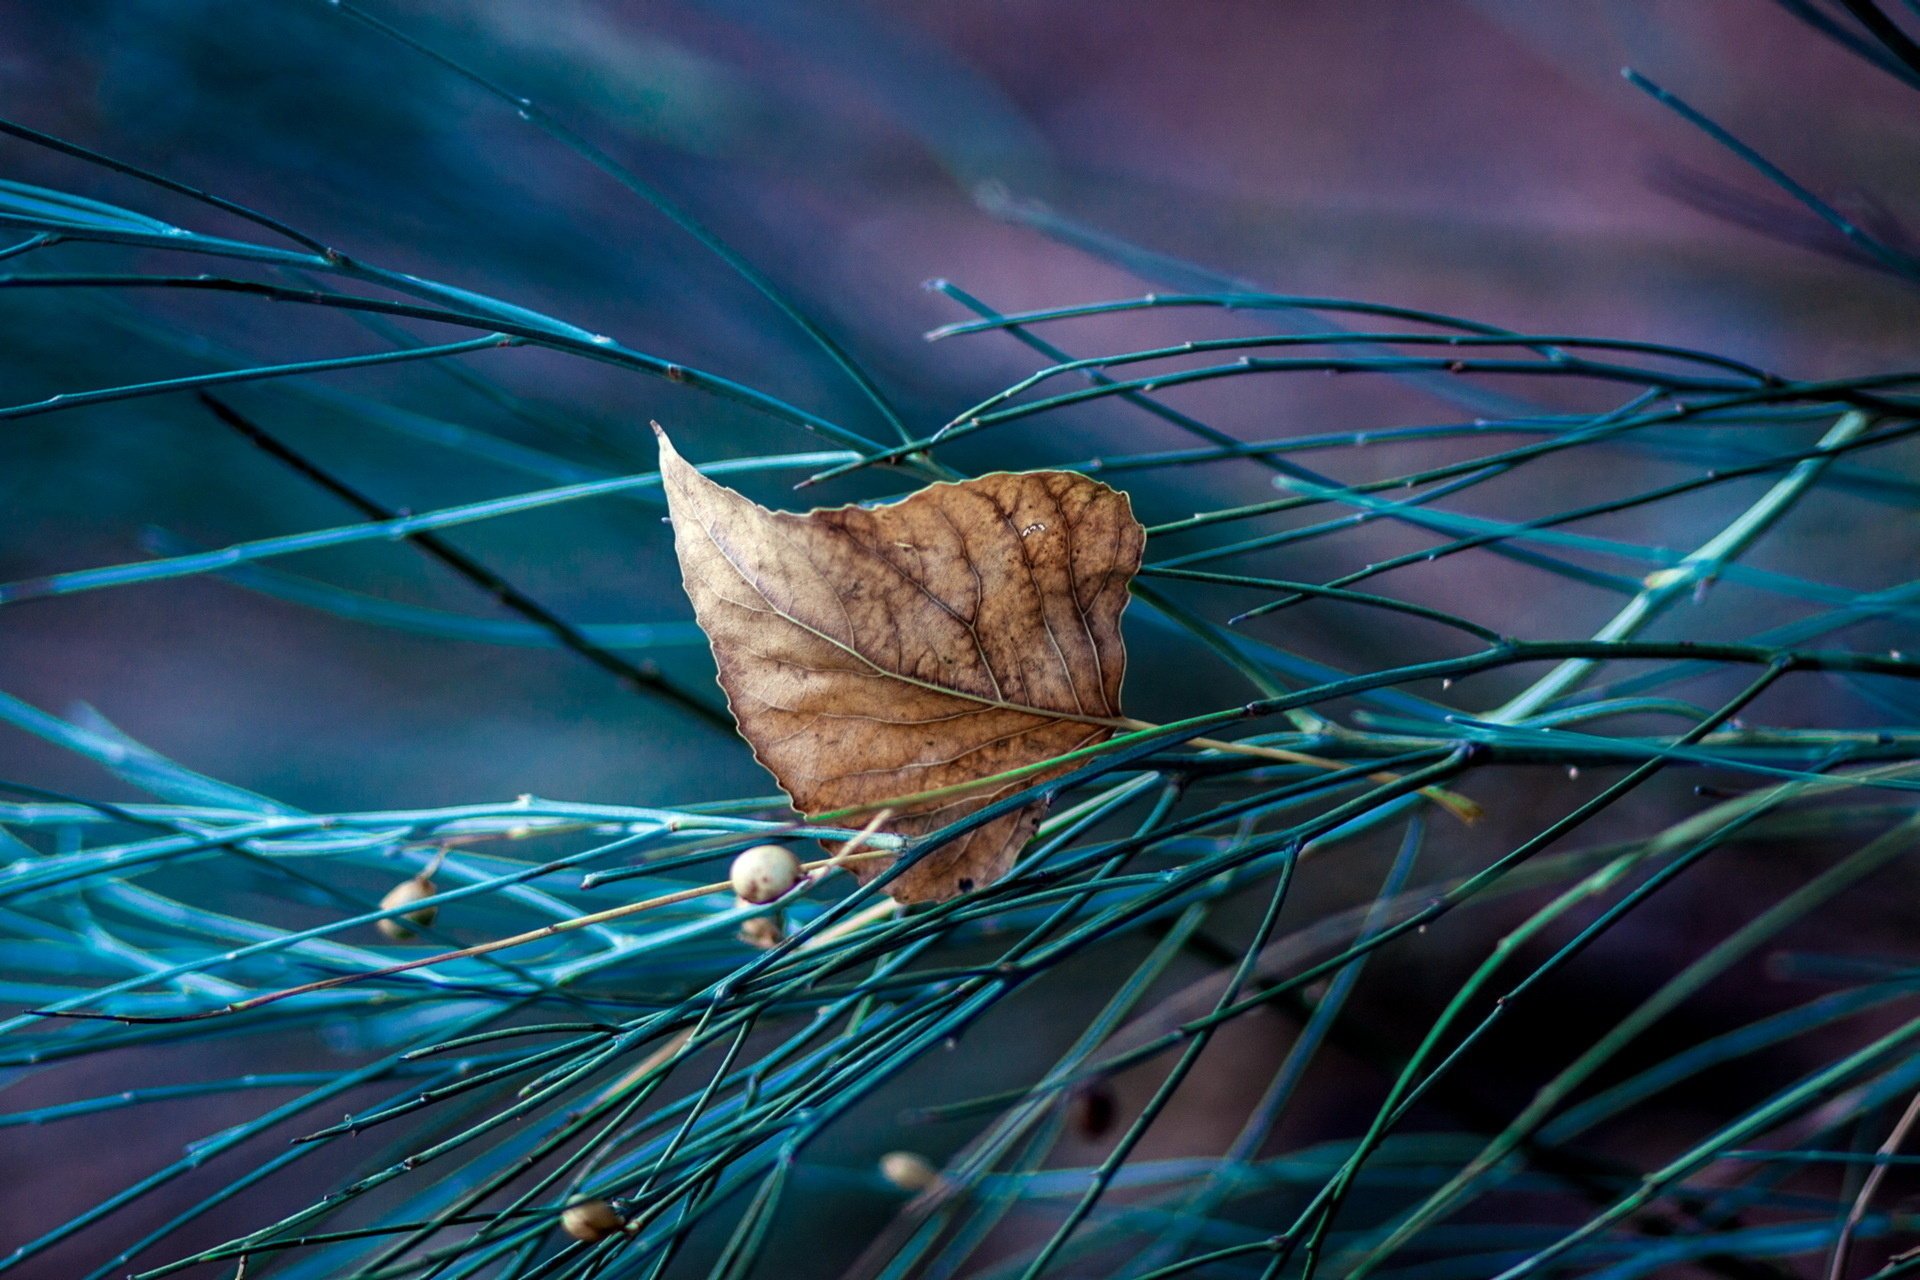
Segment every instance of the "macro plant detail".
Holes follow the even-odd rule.
[[[1543,286],[1495,306],[1474,286],[1506,269],[1559,280],[1503,226],[1473,270],[1362,298],[1268,288],[1064,210],[1105,206],[968,59],[871,15],[694,5],[672,38],[593,8],[404,13],[336,2],[204,23],[126,64],[124,81],[202,47],[351,81],[322,111],[297,77],[276,128],[384,194],[334,205],[199,148],[15,103],[0,125],[0,305],[12,324],[0,634],[0,1185],[0,1276],[588,1280],[669,1276],[1050,1277],[1887,1277],[1920,1271],[1910,1167],[1920,1153],[1920,1034],[1910,943],[1920,780],[1920,371],[1902,362],[1920,261],[1895,214],[1806,174],[1639,70],[1605,84],[1653,146],[1703,148],[1652,184],[1712,225],[1712,246],[1659,257],[1660,306],[1606,332],[1538,317],[1574,302]],[[1911,14],[1850,1],[1767,6],[1777,43],[1851,88],[1835,156],[1902,155],[1911,116],[1860,142],[1869,89],[1910,110],[1920,67]],[[992,255],[926,231],[920,252],[989,277],[996,302],[944,277],[904,305],[884,219],[846,213],[900,158],[855,140],[875,112],[937,165],[938,215],[992,223]],[[849,217],[830,279],[767,228]],[[1788,339],[1791,287],[1808,289],[1819,328],[1872,330],[1804,353]],[[1431,226],[1364,245],[1422,261],[1462,242]],[[1171,226],[1223,218],[1183,188]],[[766,201],[721,198],[734,165]],[[1296,271],[1363,277],[1358,255]],[[849,83],[848,101],[773,97]],[[251,70],[229,96],[279,93]]]
[[[768,511],[698,475],[660,432],[661,466],[682,574],[742,732],[804,815],[892,810],[886,829],[915,836],[943,829],[1046,774],[1029,768],[1104,742],[1118,730],[1142,727],[1118,715],[1126,659],[1119,622],[1145,542],[1124,495],[1071,472],[1034,472],[939,484],[882,508],[844,507],[793,518]],[[941,901],[1002,878],[1045,814],[1045,802],[1031,801],[947,840],[888,883],[898,902]],[[885,868],[870,862],[854,874],[869,879]],[[990,791],[981,780],[1012,773]]]

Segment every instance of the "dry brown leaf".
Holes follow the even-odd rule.
[[[1119,623],[1146,541],[1126,495],[1079,474],[1055,471],[997,474],[929,486],[890,506],[820,509],[802,515],[771,511],[697,473],[660,433],[660,466],[683,578],[740,731],[801,813],[813,816],[969,782],[1090,746],[1134,726],[1119,711],[1125,656]],[[988,822],[922,858],[888,887],[901,902],[944,900],[1002,877],[1045,813],[1042,801]],[[1012,792],[1065,771],[1064,767],[987,789],[900,805],[884,829],[914,836],[942,827]],[[875,860],[849,868],[865,880],[889,865]]]

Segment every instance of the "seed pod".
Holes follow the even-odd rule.
[[[745,902],[760,905],[772,902],[790,890],[797,882],[801,873],[800,863],[791,850],[781,845],[767,844],[748,848],[735,858],[730,869],[731,886],[736,895]]]
[[[568,1207],[562,1214],[561,1224],[565,1232],[577,1240],[588,1243],[596,1243],[621,1230],[625,1224],[625,1219],[608,1201],[595,1199],[581,1202]]]
[[[785,940],[786,934],[778,912],[746,919],[742,924],[739,933],[739,940],[760,949],[770,949]]]
[[[417,929],[424,929],[432,924],[437,915],[438,906],[427,906],[400,916],[384,918],[377,922],[378,930],[391,941],[400,942],[412,940],[416,935]],[[422,875],[413,877],[394,886],[382,899],[380,905],[384,911],[409,905],[436,894],[438,890],[434,882]]]
[[[902,1190],[917,1192],[926,1189],[939,1179],[938,1171],[924,1156],[910,1151],[898,1150],[884,1154],[879,1161],[880,1172],[886,1180]]]

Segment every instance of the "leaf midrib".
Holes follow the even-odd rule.
[[[729,552],[728,548],[716,535],[705,518],[697,520],[703,534],[744,584],[762,600],[776,616],[854,658],[882,676],[930,692],[975,703],[986,709],[1008,710],[1041,719],[1086,724],[1117,730],[1137,728],[1138,722],[1118,717],[1104,717],[1045,709],[1000,698],[996,699],[923,680],[886,668],[858,650],[781,609],[755,582]],[[826,575],[814,566],[814,572],[831,587]],[[765,512],[774,518],[777,527],[777,513]]]

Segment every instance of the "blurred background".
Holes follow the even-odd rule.
[[[1650,339],[1712,350],[1802,377],[1899,367],[1920,305],[1912,285],[1864,265],[1719,148],[1620,79],[1626,65],[1675,90],[1891,241],[1920,199],[1920,144],[1911,95],[1777,5],[1750,0],[1362,5],[1323,0],[1166,4],[492,1],[373,7],[431,45],[540,105],[650,181],[783,287],[867,366],[917,429],[930,430],[1045,362],[1003,334],[924,340],[969,312],[922,282],[943,278],[1002,312],[1209,287],[1195,267],[1262,288],[1432,307],[1518,328]],[[212,0],[14,0],[0,29],[0,114],[272,214],[354,257],[528,306],[659,357],[738,379],[879,440],[886,426],[787,319],[683,231],[478,87],[319,4]],[[562,649],[424,634],[430,618],[511,620],[482,591],[406,545],[381,543],[273,561],[271,576],[198,578],[9,605],[0,621],[0,690],[59,716],[104,721],[196,770],[312,811],[428,806],[519,796],[655,805],[767,793],[770,784],[729,732]],[[416,511],[653,465],[652,418],[699,461],[832,445],[674,382],[530,349],[463,356],[485,385],[438,364],[362,369],[223,392],[235,409],[383,506]],[[359,514],[181,394],[28,418],[0,429],[0,581],[356,522]],[[0,294],[0,371],[6,403],[231,365],[374,351],[383,339],[346,314],[250,299],[64,289]],[[684,624],[688,616],[658,504],[642,494],[462,527],[451,540],[569,622]],[[130,1183],[224,1116],[219,1100],[0,1139],[0,1242],[13,1244]],[[1457,420],[1476,411],[1416,383],[1317,378],[1229,380],[1170,394],[1169,401],[1247,440]],[[1567,997],[1617,1009],[1742,912],[1739,880],[1685,883],[1568,979]],[[1813,499],[1754,562],[1869,588],[1910,573],[1920,542],[1909,512]],[[1389,584],[1523,634],[1587,635],[1616,604],[1486,557]],[[1105,403],[970,440],[948,458],[968,470],[1071,463],[1188,443],[1164,423]],[[1381,961],[1354,1015],[1389,1042],[1409,1042],[1507,916],[1495,913]],[[1149,1150],[1201,1148],[1232,1131],[1290,1031],[1246,1025]],[[220,235],[259,233],[184,200],[11,138],[0,138],[0,176],[81,193]],[[1139,629],[1129,712],[1157,720],[1246,698],[1234,673]],[[1383,661],[1403,643],[1366,614],[1313,605],[1255,633],[1348,670]],[[0,725],[0,777],[100,799],[138,794],[95,764]],[[1247,330],[1232,316],[1157,312],[1050,332],[1077,355]],[[1261,472],[1241,467],[1186,469],[1136,498],[1149,522],[1272,494]],[[105,1092],[152,1073],[136,1056],[106,1054],[12,1081],[7,1110]],[[1476,833],[1441,831],[1438,869],[1483,863],[1507,833],[1564,809],[1583,783],[1555,778]],[[1753,490],[1616,516],[1598,532],[1691,548]],[[1473,1101],[1498,1113],[1577,1028],[1543,1025],[1475,1080]],[[1585,462],[1529,471],[1526,486],[1475,492],[1485,515],[1568,505],[1594,479]],[[139,1206],[29,1275],[68,1275],[166,1217],[166,1194]],[[740,487],[788,507],[885,495],[909,482],[876,474],[793,495],[789,476],[755,475]],[[1283,576],[1320,580],[1408,541],[1386,531],[1306,549]],[[49,249],[35,268],[205,271],[206,263],[80,247]],[[1875,953],[1911,937],[1906,903],[1862,900],[1848,945]],[[891,1203],[868,1188],[817,1260],[822,1275],[849,1261]],[[314,607],[313,584],[410,607],[411,630]],[[1371,893],[1382,862],[1369,855],[1301,891],[1329,910]],[[1319,1096],[1325,1133],[1368,1116],[1380,1082],[1362,1075]],[[715,704],[706,653],[691,642],[657,652],[664,678]],[[1683,1097],[1612,1142],[1635,1154],[1712,1100]],[[1567,409],[1601,409],[1607,396],[1547,384],[1503,388]],[[1841,688],[1807,684],[1829,719],[1881,715]],[[1735,594],[1718,619],[1733,630],[1768,621],[1768,604]],[[1701,1025],[1748,1016],[1769,998],[1729,989]],[[170,1074],[212,1068],[216,1039],[168,1059]],[[285,1210],[324,1184],[319,1172],[261,1202]],[[490,454],[443,444],[450,428],[497,442]],[[326,1061],[320,1048],[288,1044],[287,1063]],[[1101,235],[1142,249],[1127,271]]]

